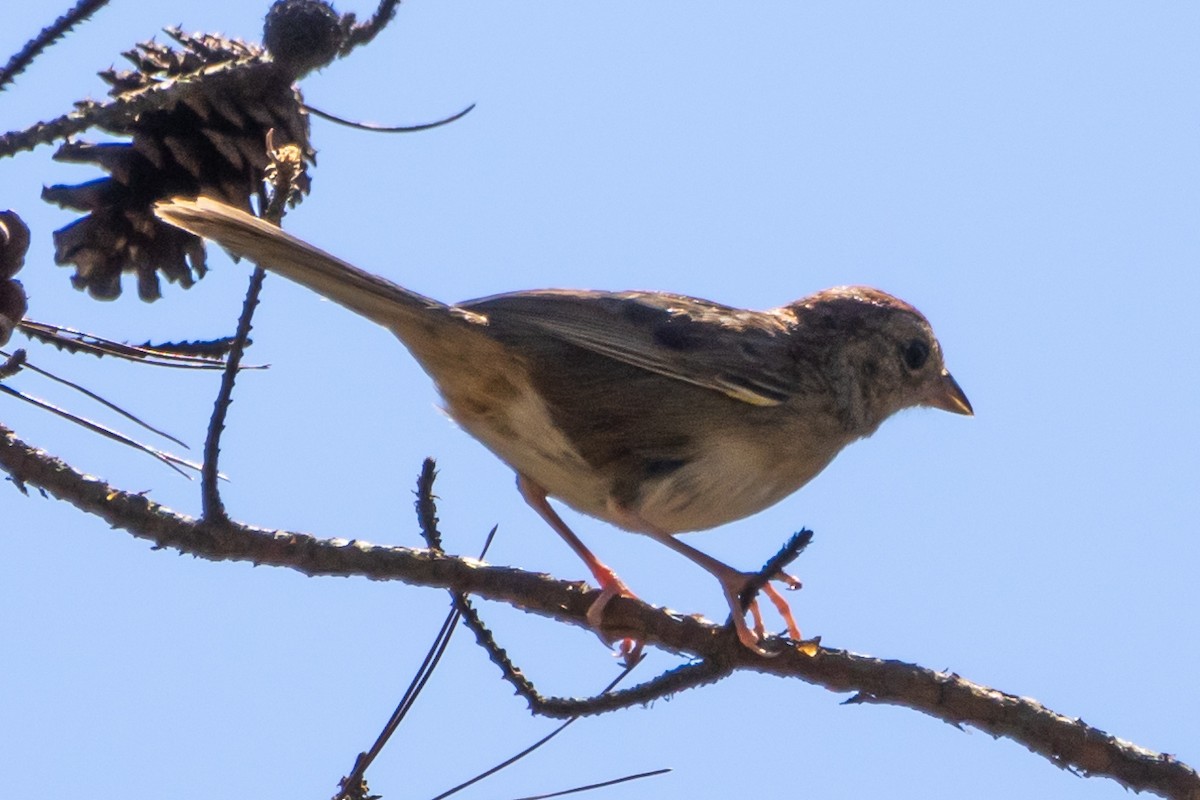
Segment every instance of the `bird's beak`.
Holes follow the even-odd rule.
[[[933,384],[925,401],[926,405],[954,413],[973,416],[973,409],[964,392],[949,372],[944,370],[939,381]]]

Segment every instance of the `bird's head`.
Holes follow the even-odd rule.
[[[966,415],[973,415],[971,404],[944,364],[942,349],[926,318],[910,304],[875,288],[851,286],[824,290],[792,304],[789,309],[796,315],[797,360],[818,359],[820,371],[828,378],[846,427],[856,435],[870,435],[889,415],[908,407],[926,406]]]

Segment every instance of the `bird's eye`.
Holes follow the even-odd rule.
[[[922,340],[918,339],[914,339],[905,346],[903,354],[903,358],[906,365],[909,369],[915,371],[921,369],[927,361],[930,354],[930,347]]]

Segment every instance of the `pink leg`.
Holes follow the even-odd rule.
[[[598,634],[602,631],[601,623],[604,609],[611,599],[618,596],[638,599],[611,569],[596,557],[566,524],[548,502],[546,490],[524,475],[517,473],[517,484],[522,497],[560,536],[584,562],[600,586],[601,594],[588,609],[587,616],[588,623]],[[642,643],[628,638],[621,641],[620,653],[627,660],[640,658]]]
[[[610,509],[627,520],[625,527],[645,532],[657,541],[679,553],[700,566],[718,579],[728,603],[739,640],[748,648],[760,654],[767,654],[758,644],[766,635],[757,600],[752,601],[744,611],[739,597],[754,574],[739,571],[685,543],[674,536],[657,530],[635,513],[625,509]],[[798,641],[803,640],[786,599],[768,582],[762,590],[771,601],[786,623],[790,637]],[[800,588],[800,582],[792,576],[782,573],[771,579],[784,581],[791,589]],[[749,611],[756,623],[753,632],[746,624],[745,611]]]
[[[789,637],[797,642],[804,641],[801,632],[791,612],[790,606],[785,598],[781,595],[777,589],[768,582],[764,585],[762,590],[776,607],[777,611],[784,620],[788,630]],[[797,579],[791,576],[782,573],[783,578],[773,577],[772,580],[782,580],[789,585],[789,588],[796,589],[800,588],[799,582],[791,583]]]

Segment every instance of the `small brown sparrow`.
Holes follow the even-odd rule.
[[[157,205],[157,216],[303,285],[394,332],[436,383],[452,418],[514,470],[522,497],[585,562],[602,588],[587,617],[598,632],[603,609],[612,596],[633,594],[573,533],[546,500],[552,496],[583,513],[651,537],[693,561],[719,579],[741,642],[758,653],[764,625],[754,604],[755,630],[748,627],[738,596],[752,577],[697,550],[674,535],[710,528],[754,514],[794,492],[818,474],[847,444],[873,433],[887,417],[906,407],[927,406],[967,415],[974,413],[965,395],[944,366],[941,348],[925,318],[912,305],[869,287],[835,287],[770,311],[749,311],[670,293],[549,290],[514,292],[448,306],[344,262],[244,212],[212,199],[177,199]],[[784,599],[769,583],[764,590],[783,614],[793,639],[801,636]]]

